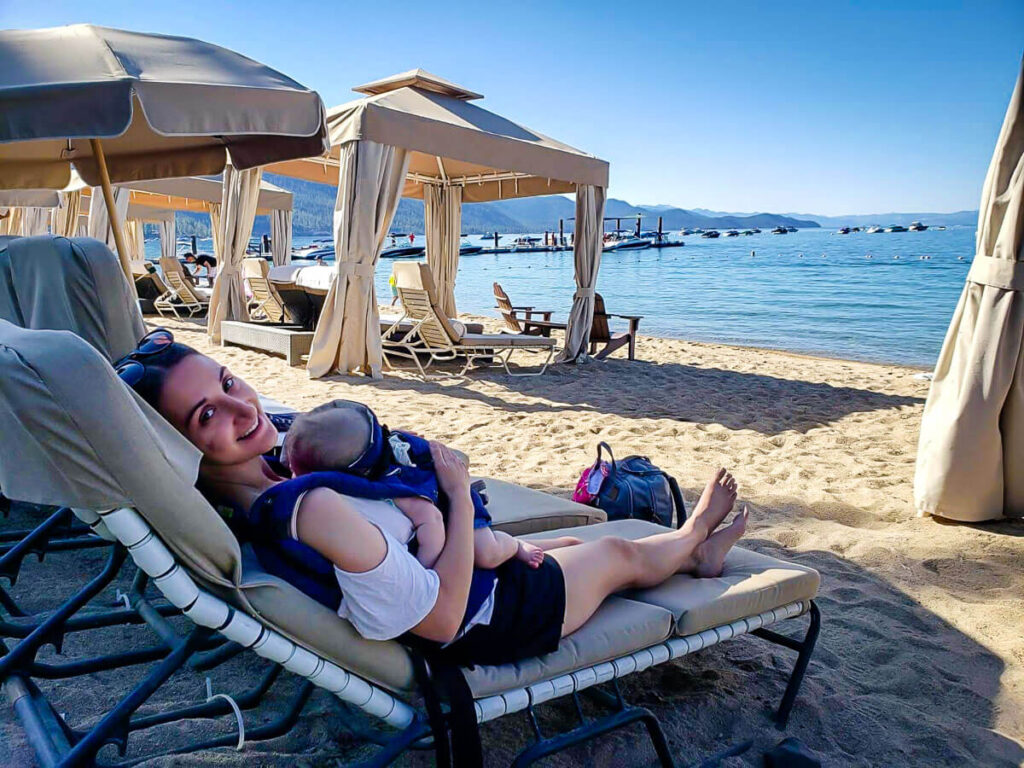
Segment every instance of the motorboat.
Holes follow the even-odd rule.
[[[482,241],[493,241],[501,239],[501,235],[496,233],[492,233],[490,234],[485,234],[480,236],[479,239]]]
[[[694,234],[695,230],[687,228],[683,228],[682,230],[681,228],[680,234],[684,236],[689,236]]]
[[[613,235],[605,238],[603,246],[603,251],[638,250],[652,247],[652,241],[647,239],[631,236]]]
[[[760,229],[755,227],[750,230],[753,234],[759,234],[763,231]]]
[[[798,231],[796,227],[791,226],[787,226],[786,229],[788,233],[795,233]]]
[[[415,258],[422,255],[425,251],[425,246],[407,245],[401,246],[394,246],[383,250],[380,255],[380,258],[389,258],[393,259],[402,258]]]
[[[460,246],[460,255],[467,255],[480,253],[483,249],[483,246],[475,245],[465,244]]]
[[[750,236],[755,234],[755,231],[751,229],[746,229],[748,230],[744,230],[741,234],[744,236]]]
[[[837,234],[844,235],[849,234],[851,230],[849,227],[841,227],[837,230]]]
[[[511,250],[516,251],[520,251],[537,250],[541,241],[539,237],[521,236],[512,241]]]
[[[860,227],[855,227],[857,226],[850,228],[850,231],[854,233],[858,233],[862,231]]]
[[[716,230],[706,230],[701,235],[702,238],[709,238],[711,239],[718,238],[721,234]]]
[[[929,227],[918,221],[913,221],[909,227],[909,231],[926,231]]]
[[[725,232],[725,236],[728,237],[734,237],[739,236],[739,232],[738,231],[733,229],[734,230],[729,230]]]
[[[866,231],[867,234],[871,234],[882,233],[884,230],[880,226],[874,225],[875,226],[868,227]]]
[[[770,231],[773,234],[788,234],[789,230],[785,227],[781,226],[778,226]]]
[[[900,225],[893,225],[885,228],[885,232],[889,233],[904,232],[908,232],[907,228]]]

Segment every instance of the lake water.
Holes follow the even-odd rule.
[[[803,230],[785,235],[762,234],[715,239],[687,236],[684,247],[604,253],[597,285],[609,312],[644,315],[640,332],[658,336],[772,348],[839,358],[932,367],[965,280],[974,249],[974,228],[958,227],[942,231],[838,235],[832,230]],[[566,316],[574,289],[572,252],[478,254],[461,257],[455,297],[460,311],[494,316],[492,282],[500,282],[514,304],[554,310],[556,320]],[[391,269],[385,260],[378,269],[375,287],[383,301],[391,294],[386,282]],[[310,240],[296,236],[297,248]],[[473,234],[468,242],[482,244]]]

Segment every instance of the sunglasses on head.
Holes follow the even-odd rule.
[[[133,387],[143,378],[146,368],[142,360],[159,354],[166,350],[174,341],[173,333],[163,328],[157,328],[140,339],[135,349],[114,363],[115,372],[128,386]]]

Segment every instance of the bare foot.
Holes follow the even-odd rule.
[[[733,508],[737,495],[737,482],[729,472],[723,468],[718,470],[714,477],[708,482],[688,522],[694,527],[703,526],[705,530],[705,535],[709,535],[718,527]]]
[[[721,575],[727,553],[744,534],[749,517],[749,509],[745,506],[731,524],[714,533],[699,546],[696,551],[697,565],[694,571],[694,575],[701,578],[711,578]]]
[[[522,540],[518,540],[518,548],[515,557],[524,562],[531,568],[539,568],[544,558],[545,554],[544,550],[533,544]]]

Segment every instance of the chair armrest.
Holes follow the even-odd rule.
[[[543,321],[550,321],[551,316],[553,313],[553,311],[545,310],[533,310],[532,308],[525,310],[525,315],[527,320],[531,320],[534,315],[538,315],[543,316]]]
[[[609,313],[609,316],[613,317],[617,317],[623,319],[633,320],[638,321],[644,317],[639,315],[612,314]]]

